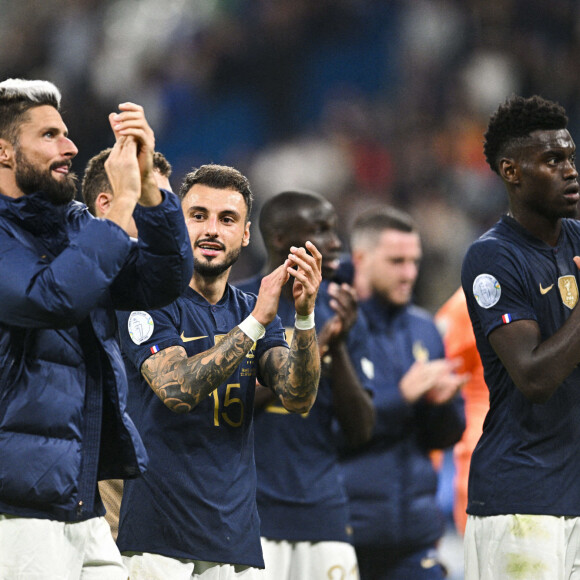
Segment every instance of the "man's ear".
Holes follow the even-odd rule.
[[[108,192],[102,192],[97,195],[95,202],[95,211],[97,217],[105,217],[108,213],[111,207],[111,203],[113,199],[113,194]]]
[[[7,167],[13,167],[14,151],[14,147],[10,142],[5,139],[0,139],[0,165]]]
[[[519,183],[520,175],[519,166],[514,159],[510,158],[502,158],[499,162],[499,171],[500,175],[504,181],[511,184],[515,184]]]
[[[249,220],[246,224],[243,238],[242,243],[242,247],[245,247],[249,245],[250,241],[250,227],[251,223]]]
[[[357,268],[361,265],[363,257],[365,254],[364,250],[358,249],[353,249],[351,253],[351,260],[354,267]]]
[[[282,253],[288,253],[289,251],[288,241],[286,236],[278,231],[275,231],[271,236],[271,245],[277,252]]]

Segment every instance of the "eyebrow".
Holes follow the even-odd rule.
[[[208,208],[204,206],[195,205],[188,207],[187,212],[189,213],[197,211],[209,212]],[[226,209],[218,212],[219,215],[230,215],[235,216],[241,218],[241,214],[237,211],[232,209]]]
[[[40,129],[40,133],[43,134],[49,131],[60,133],[62,133],[65,137],[69,137],[69,132],[67,127],[64,131],[62,129],[56,126],[48,125],[46,126],[45,126]]]

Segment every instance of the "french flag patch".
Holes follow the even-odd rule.
[[[505,314],[503,315],[502,316],[502,320],[504,324],[507,324],[511,322],[512,320],[512,316],[509,314]]]
[[[152,354],[159,352],[159,350],[160,350],[158,345],[153,345],[155,346],[150,347],[150,350]]]

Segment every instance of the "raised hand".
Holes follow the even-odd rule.
[[[343,339],[355,323],[358,312],[358,302],[355,290],[349,285],[345,283],[339,285],[333,282],[328,285],[328,292],[331,297],[329,304],[336,314],[328,320],[318,335],[319,346],[324,353],[332,343]]]
[[[289,280],[289,275],[287,271],[289,262],[287,259],[286,262],[274,270],[262,279],[256,303],[252,314],[256,320],[265,326],[273,320],[277,313],[280,295],[284,284]]]
[[[402,395],[409,403],[413,403],[423,396],[432,404],[443,404],[450,400],[466,382],[470,376],[463,374],[456,374],[455,369],[458,363],[445,359],[438,359],[430,361],[416,361],[403,376],[399,384]]]
[[[138,202],[143,205],[157,205],[161,202],[162,197],[153,176],[153,155],[155,147],[155,136],[146,119],[143,107],[134,103],[128,102],[119,104],[120,113],[110,113],[109,120],[117,141],[122,137],[130,137],[134,139],[137,145],[136,154],[141,175],[141,196]]]
[[[314,310],[315,303],[319,287],[322,280],[321,269],[322,257],[315,245],[311,242],[307,241],[305,247],[291,247],[286,268],[289,275],[295,278],[293,286],[293,296],[295,303],[295,308],[298,315],[310,315]]]

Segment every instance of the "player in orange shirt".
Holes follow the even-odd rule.
[[[467,517],[466,512],[469,468],[472,452],[482,433],[482,426],[489,407],[489,394],[483,375],[483,368],[476,344],[463,290],[459,288],[444,304],[436,314],[435,321],[442,334],[447,358],[460,360],[462,365],[455,370],[459,373],[468,373],[472,376],[462,389],[465,404],[466,426],[462,439],[454,446],[455,477],[454,482],[454,522],[459,533],[464,534]]]

